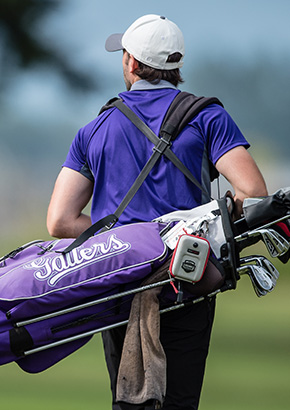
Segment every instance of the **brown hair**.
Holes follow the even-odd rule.
[[[139,67],[135,70],[135,74],[139,76],[142,79],[146,80],[151,83],[156,84],[161,80],[165,80],[169,82],[176,87],[179,83],[185,82],[184,81],[181,76],[179,68],[174,69],[170,70],[163,70],[155,69],[144,64],[138,61]],[[168,57],[167,62],[179,62],[182,56],[178,51]]]

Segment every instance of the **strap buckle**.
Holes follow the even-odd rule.
[[[159,138],[159,140],[158,144],[153,147],[153,151],[157,152],[162,155],[167,149],[171,147],[172,144],[171,141],[166,139],[167,138],[163,136]],[[169,136],[171,135],[167,134],[169,138],[171,137]]]

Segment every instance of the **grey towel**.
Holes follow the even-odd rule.
[[[164,351],[159,339],[160,331],[160,325],[159,302],[158,296],[161,291],[161,287],[136,294],[133,300],[122,353],[117,382],[117,401],[121,401],[133,404],[141,404],[151,400],[156,400],[162,404],[164,400],[166,389],[166,359]],[[223,285],[225,278],[224,273],[217,268],[213,262],[209,261],[206,271],[201,280],[196,284],[184,283],[184,289],[195,298],[208,294],[219,288]],[[141,284],[144,285],[160,281],[168,278],[168,272],[170,261],[169,259],[163,266]]]
[[[139,404],[154,400],[163,403],[165,397],[166,385],[166,359],[164,351],[159,339],[160,331],[160,325],[159,302],[158,296],[162,288],[158,287],[136,294],[133,300],[122,353],[117,382],[117,401],[126,402],[132,404]],[[167,262],[146,280],[141,285],[145,285],[163,280],[168,278],[168,270],[169,262]]]

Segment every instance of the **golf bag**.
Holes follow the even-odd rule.
[[[24,358],[26,351],[86,331],[128,318],[132,296],[127,296],[116,301],[112,295],[138,287],[144,278],[164,263],[168,255],[168,250],[159,233],[165,227],[161,224],[152,222],[135,224],[119,227],[89,239],[84,244],[68,253],[62,253],[73,240],[67,239],[45,242],[37,241],[18,248],[2,258],[0,262],[0,364],[16,360],[20,367],[29,372],[41,371],[57,362],[84,344],[88,339],[77,340],[62,347],[53,349],[47,354],[40,353]],[[106,303],[90,306],[89,302],[106,298]],[[69,313],[59,316],[55,311],[71,309]],[[87,304],[86,308],[73,310],[73,306]],[[40,321],[30,319],[43,316],[46,318]]]
[[[140,223],[118,227],[90,238],[67,253],[66,249],[75,241],[68,239],[44,242],[36,241],[18,248],[0,259],[0,365],[14,361],[24,370],[33,373],[42,371],[53,365],[88,342],[95,333],[127,323],[132,299],[135,294],[151,288],[161,286],[170,288],[172,304],[168,310],[179,308],[236,287],[241,275],[248,273],[257,296],[263,296],[274,289],[279,273],[266,257],[250,256],[239,258],[239,245],[245,241],[252,245],[251,238],[255,238],[264,242],[271,256],[282,256],[289,252],[289,241],[274,230],[279,222],[288,223],[290,189],[279,191],[273,195],[256,202],[255,209],[259,216],[258,227],[239,233],[237,227],[246,226],[247,216],[235,224],[231,223],[226,199],[218,200],[187,211],[179,211],[164,215],[154,222]],[[169,263],[168,278],[142,288],[142,281]],[[272,205],[282,196],[278,210],[272,217]],[[177,296],[171,288],[172,281],[176,286]],[[258,210],[262,207],[264,215]]]
[[[176,217],[164,216],[164,222],[157,221],[133,224],[117,227],[94,236],[77,246],[71,238],[46,242],[36,241],[20,247],[0,259],[0,365],[14,360],[23,370],[33,373],[43,371],[82,346],[96,333],[109,326],[128,320],[132,298],[135,293],[142,291],[141,282],[171,260],[173,249],[177,246],[172,246],[173,237],[180,236],[176,230],[181,228]],[[225,232],[223,219],[228,225],[229,221],[225,200],[212,202],[190,211],[190,223],[194,218],[194,225],[187,227],[188,237],[193,241],[194,253],[186,257],[185,264],[194,263],[194,270],[186,269],[187,278],[182,277],[177,273],[173,279],[168,273],[162,282],[149,287],[168,285],[167,294],[168,298],[174,306],[177,297],[170,283],[185,281],[181,302],[203,297],[221,288],[225,289],[234,288],[236,284],[235,258],[233,253],[222,249],[228,246],[227,236],[233,238],[232,232]],[[212,244],[205,259],[199,255],[201,239]],[[208,220],[211,228],[201,236]]]

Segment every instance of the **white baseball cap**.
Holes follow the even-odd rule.
[[[137,60],[155,69],[170,70],[182,67],[183,63],[182,59],[178,62],[167,62],[168,57],[172,54],[179,52],[183,58],[185,50],[183,34],[176,24],[165,17],[151,14],[139,18],[123,33],[112,34],[106,41],[105,47],[107,51],[111,52],[125,49],[128,53],[133,55]]]

